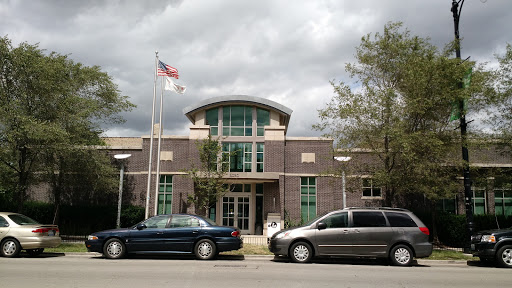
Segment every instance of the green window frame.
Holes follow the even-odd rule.
[[[173,175],[160,175],[159,185],[158,202],[157,214],[168,214],[172,213],[172,199],[173,179]]]
[[[214,108],[212,109],[206,110],[206,125],[210,125],[210,134],[213,136],[218,136],[219,122],[219,110],[218,108]]]
[[[223,109],[222,136],[252,136],[252,119],[253,107],[249,106],[233,105],[235,106],[224,106]]]
[[[454,198],[450,198],[442,199],[438,200],[436,204],[436,210],[452,214],[457,214],[457,199],[455,196]]]
[[[256,172],[264,172],[264,143],[256,143]]]
[[[317,214],[317,209],[316,205],[317,201],[317,192],[316,177],[300,177],[300,185],[301,207],[301,222],[306,222],[315,218]]]
[[[480,215],[485,214],[487,213],[486,192],[485,186],[480,186],[476,183],[475,185],[471,187],[472,193],[473,214],[476,215]]]
[[[382,196],[382,192],[380,187],[376,187],[374,182],[372,178],[362,178],[363,197],[370,197],[381,198]]]
[[[229,165],[229,172],[252,172],[252,143],[223,143],[222,149],[223,151],[223,163],[224,167]]]
[[[495,213],[498,215],[512,216],[512,187],[511,183],[507,183],[501,179],[497,179],[495,182],[494,194],[495,196]]]
[[[267,110],[260,108],[255,109],[257,110],[256,115],[257,113],[257,136],[264,136],[264,126],[266,126],[270,125],[270,112]]]

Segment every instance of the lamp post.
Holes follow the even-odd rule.
[[[342,174],[342,199],[343,209],[347,208],[346,207],[346,185],[345,176],[345,172],[343,169]],[[346,157],[341,156],[337,157],[334,157],[335,161],[346,162],[352,159],[350,158],[352,157]]]
[[[131,154],[117,154],[113,156],[115,157],[113,158],[120,160],[121,167],[120,170],[120,175],[119,190],[118,207],[117,216],[116,227],[120,229],[120,218],[121,212],[122,196],[123,186],[124,166],[124,159],[130,158]]]
[[[465,204],[466,220],[466,229],[467,235],[465,242],[464,253],[470,253],[470,238],[473,233],[474,227],[473,219],[472,196],[469,163],[469,155],[467,145],[467,137],[466,132],[467,128],[467,124],[465,116],[464,105],[463,100],[459,100],[460,118],[461,137],[462,145],[462,149],[463,167]],[[465,0],[452,0],[451,12],[453,13],[454,23],[456,58],[460,60],[461,58],[459,32],[459,24],[460,14]],[[458,88],[462,90],[462,82],[458,82]]]

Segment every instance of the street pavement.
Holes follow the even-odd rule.
[[[121,287],[125,288],[136,287],[199,287],[218,288],[235,287],[252,288],[275,287],[280,288],[297,287],[438,287],[462,288],[475,287],[506,287],[510,280],[510,270],[481,265],[477,262],[456,261],[418,260],[413,267],[398,267],[390,266],[383,261],[369,260],[319,259],[310,264],[301,264],[291,263],[288,259],[271,256],[250,255],[244,256],[219,255],[218,260],[204,261],[197,260],[192,256],[133,256],[127,259],[109,260],[96,253],[44,253],[39,257],[31,258],[24,255],[18,258],[0,258],[0,288],[44,287]]]

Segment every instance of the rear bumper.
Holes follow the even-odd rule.
[[[243,248],[243,240],[240,238],[236,237],[233,237],[229,238],[225,238],[218,240],[216,244],[217,246],[218,252],[220,252],[236,250]]]
[[[23,250],[24,249],[28,249],[49,248],[53,248],[59,246],[61,243],[61,238],[58,236],[44,236],[42,237],[27,237],[19,238],[20,244]]]
[[[433,245],[432,244],[427,242],[428,243],[424,243],[418,244],[414,246],[415,252],[415,257],[418,258],[424,258],[429,257],[432,253],[433,249]]]

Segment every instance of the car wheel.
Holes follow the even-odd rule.
[[[496,258],[499,265],[500,266],[506,268],[512,268],[512,247],[511,245],[507,245],[502,247],[498,250]]]
[[[290,252],[290,256],[293,262],[300,263],[306,263],[310,261],[312,259],[313,253],[312,249],[310,245],[304,242],[297,242],[291,246]]]
[[[411,250],[408,246],[404,245],[397,245],[391,250],[390,255],[390,259],[393,265],[400,266],[409,266],[412,264],[413,260],[413,254]]]
[[[216,248],[215,244],[212,241],[208,239],[203,239],[199,241],[198,241],[196,245],[195,246],[194,252],[197,258],[201,260],[208,260],[212,259],[217,255]]]
[[[111,259],[118,259],[124,257],[126,250],[125,252],[125,247],[121,240],[116,238],[112,238],[106,242],[103,249],[103,253],[106,258]]]
[[[28,249],[26,250],[29,255],[33,257],[36,256],[40,255],[42,252],[43,254],[44,248],[39,248],[37,249]]]
[[[19,254],[21,250],[21,246],[19,242],[15,239],[7,239],[1,242],[1,249],[0,253],[5,257],[17,257]]]

